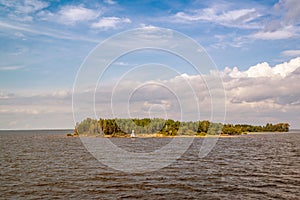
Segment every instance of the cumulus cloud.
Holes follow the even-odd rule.
[[[293,127],[298,126],[300,108],[300,87],[299,83],[300,77],[300,57],[288,61],[271,67],[270,67],[268,63],[264,62],[251,67],[247,70],[241,71],[237,68],[229,69],[231,68],[226,68],[223,73],[224,86],[226,91],[227,98],[228,118],[229,121],[241,121],[246,117],[250,123],[252,119],[255,123],[264,122],[273,122],[286,121],[291,123]]]
[[[296,114],[300,112],[300,57],[288,61],[272,66],[265,62],[253,66],[244,71],[234,68],[227,68],[220,74],[222,78],[224,87],[213,86],[217,79],[213,78],[218,74],[213,73],[204,75],[191,75],[185,74],[174,76],[173,78],[161,81],[155,81],[146,83],[147,87],[135,91],[131,97],[129,96],[137,85],[146,84],[139,82],[122,82],[121,87],[114,90],[115,94],[109,94],[112,90],[107,88],[104,90],[108,93],[98,93],[96,100],[96,108],[99,108],[98,112],[99,116],[105,116],[114,117],[113,113],[109,112],[112,107],[115,111],[116,116],[125,116],[130,112],[135,116],[146,117],[154,111],[149,108],[153,107],[157,109],[155,114],[159,113],[164,117],[166,112],[168,117],[180,119],[182,113],[186,120],[194,119],[198,111],[195,99],[199,100],[200,115],[201,119],[210,119],[212,112],[216,112],[219,116],[223,115],[217,111],[222,111],[222,104],[226,104],[227,109],[226,122],[237,123],[263,124],[269,122],[273,123],[282,122],[289,122],[294,127],[298,126],[297,122],[300,116]],[[226,99],[221,96],[225,89]],[[212,98],[211,94],[214,94],[214,98],[215,103],[211,102]],[[111,101],[110,100],[113,96],[117,97]],[[101,101],[104,97],[107,101]],[[166,89],[160,86],[164,85]],[[215,118],[221,121],[221,118]]]
[[[135,79],[125,79],[117,85],[113,83],[101,85],[101,87],[78,91],[75,97],[80,104],[75,106],[73,111],[83,118],[77,118],[78,122],[87,116],[80,113],[88,110],[92,110],[90,117],[158,117],[188,120],[203,119],[212,120],[211,114],[217,115],[213,120],[222,122],[224,115],[222,105],[226,105],[226,122],[237,123],[263,124],[269,122],[273,123],[282,122],[289,122],[293,128],[299,128],[300,96],[300,57],[272,66],[265,62],[250,67],[244,71],[237,68],[226,68],[221,73],[213,72],[209,74],[195,75],[183,74],[162,80],[155,80],[139,81]],[[0,123],[0,127],[7,127],[11,121],[30,120],[34,127],[37,119],[46,124],[50,120],[54,127],[55,122],[59,124],[67,123],[69,127],[73,127],[72,110],[72,92],[69,88],[45,93],[31,94],[16,94],[4,92],[0,92],[0,119],[4,119]],[[221,75],[223,87],[216,83]],[[90,99],[86,97],[96,97]],[[223,97],[226,92],[226,98]]]
[[[99,21],[92,24],[91,27],[95,29],[109,29],[113,28],[114,29],[123,24],[127,23],[131,23],[131,20],[128,18],[111,17],[103,17],[105,18],[101,18]]]
[[[260,63],[254,66],[251,66],[248,70],[244,71],[239,71],[236,67],[232,69],[228,68],[225,69],[224,72],[231,77],[235,78],[256,77],[272,77],[277,76],[284,77],[288,76],[291,72],[295,71],[300,65],[300,57],[298,57],[293,59],[288,62],[286,62],[276,65],[272,67],[266,62]]]

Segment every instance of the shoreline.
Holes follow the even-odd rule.
[[[276,134],[284,134],[289,132],[248,132],[246,133],[245,133],[237,135],[228,135],[224,134],[216,135],[181,135],[171,136],[160,134],[136,134],[136,136],[131,139],[140,138],[225,138],[242,137],[248,135],[257,135]],[[103,135],[68,135],[68,137],[82,137],[109,138],[131,138],[130,135]]]

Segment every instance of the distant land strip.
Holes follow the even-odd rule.
[[[77,124],[74,129],[74,133],[69,133],[68,136],[95,136],[118,137],[129,137],[134,130],[135,135],[147,136],[147,135],[155,137],[156,136],[196,136],[219,135],[237,135],[246,134],[252,132],[288,132],[290,127],[289,123],[279,123],[275,124],[269,123],[263,126],[257,126],[245,124],[224,124],[211,122],[207,120],[199,121],[191,121],[183,122],[170,119],[154,118],[153,119],[147,118],[140,119],[136,118],[130,119],[129,118],[125,119],[104,119],[100,118],[99,120],[88,118]]]

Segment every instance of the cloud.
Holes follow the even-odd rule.
[[[110,5],[114,5],[118,3],[112,0],[104,0],[104,2]]]
[[[15,36],[22,39],[22,40],[26,40],[26,37],[23,33],[19,32],[15,32],[14,35]]]
[[[0,129],[23,129],[56,128],[72,128],[74,125],[72,115],[71,94],[72,94],[70,89],[62,89],[62,90],[42,92],[33,91],[12,92],[0,92]],[[12,121],[17,123],[11,123]]]
[[[258,32],[255,33],[250,36],[251,37],[255,39],[270,40],[275,40],[288,39],[299,36],[300,29],[299,28],[300,16],[299,9],[300,11],[300,6],[299,1],[295,0],[279,0],[279,2],[278,3],[274,5],[273,11],[273,15],[270,20],[266,21],[265,24],[264,28]]]
[[[48,96],[50,96],[58,98],[67,98],[71,96],[72,94],[71,90],[69,89],[64,89],[60,90],[57,90],[53,92],[53,93]]]
[[[223,76],[224,86],[226,91],[227,101],[227,121],[234,123],[250,123],[263,124],[269,122],[273,123],[282,122],[290,122],[293,128],[299,128],[298,122],[300,119],[299,115],[300,109],[300,87],[299,83],[300,77],[300,56],[298,58],[270,67],[268,63],[264,62],[251,67],[245,71],[241,71],[237,68],[225,68]]]
[[[118,61],[120,62],[114,62],[113,64],[121,66],[131,66],[135,64],[131,64],[127,62]]]
[[[20,5],[20,4],[16,6],[17,10],[21,12],[28,13],[36,12],[37,11],[41,10],[49,6],[49,3],[47,2],[36,0],[25,0],[24,2],[23,0],[23,5]]]
[[[300,5],[298,0],[279,0],[279,1],[274,7],[276,11],[284,10],[286,12],[284,16],[283,21],[286,24],[298,24],[300,21],[300,14],[299,9],[300,11]]]
[[[237,68],[226,68],[221,74],[226,95],[226,100],[221,98],[226,105],[227,113],[226,122],[237,123],[264,124],[268,122],[274,123],[281,122],[290,122],[294,128],[298,126],[297,116],[300,111],[300,87],[299,83],[300,77],[300,57],[288,61],[272,66],[265,62],[249,67],[246,71],[241,71]],[[216,94],[215,98],[222,97],[222,88],[214,87],[215,80],[214,73],[203,75],[191,75],[185,74],[179,75],[167,80],[142,83],[131,81],[132,82],[122,82],[118,88],[114,90],[115,94],[111,105],[109,92],[105,94],[106,101],[102,101],[104,94],[100,92],[97,96],[98,100],[97,106],[99,116],[106,116],[114,117],[110,110],[112,107],[116,116],[126,116],[128,112],[135,116],[144,117],[152,114],[171,117],[176,119],[180,118],[180,114],[184,115],[184,120],[195,118],[195,113],[197,112],[196,105],[192,100],[196,97],[199,101],[201,119],[210,119],[210,115],[212,111],[211,94]],[[146,87],[139,87],[140,89],[135,91],[129,99],[132,90],[143,83]],[[214,107],[215,112],[219,111],[218,106],[223,103],[218,101]],[[194,88],[194,93],[190,88],[189,84]],[[104,91],[111,91],[107,87]]]
[[[265,30],[257,32],[251,35],[250,38],[256,39],[267,40],[272,40],[287,39],[295,37],[297,35],[297,31],[298,29],[293,26],[284,26],[286,27],[281,27],[281,29],[279,29],[272,31]]]
[[[2,30],[3,32],[6,28],[9,32],[11,30],[15,30],[25,32],[36,35],[42,35],[54,38],[70,40],[75,40],[91,42],[95,43],[99,43],[99,40],[94,39],[86,37],[75,35],[68,34],[64,32],[56,30],[51,30],[47,28],[38,28],[27,25],[22,24],[14,24],[0,21],[0,28],[1,26],[4,30]],[[11,32],[7,33],[10,34],[10,33]]]
[[[48,7],[50,4],[47,2],[42,1],[38,0],[23,0],[17,1],[5,0],[1,0],[0,3],[5,7],[7,12],[9,13],[9,17],[19,21],[32,21],[33,19],[33,14],[34,14],[43,9]]]
[[[289,75],[298,68],[300,67],[300,57],[298,57],[293,59],[288,62],[285,62],[272,67],[267,63],[266,62],[260,63],[254,66],[251,66],[248,70],[244,71],[239,71],[236,67],[232,69],[228,68],[225,69],[224,72],[231,77],[235,78],[256,77],[272,77],[276,76],[285,77]]]
[[[13,93],[9,93],[3,92],[0,91],[0,99],[5,99],[14,98],[15,95]]]
[[[84,22],[93,20],[97,19],[100,15],[100,10],[95,10],[87,8],[86,8],[82,5],[75,6],[73,5],[68,5],[63,7],[57,12],[59,13],[52,13],[48,11],[39,14],[45,18],[43,19],[55,21],[66,25],[73,25],[80,22]]]
[[[32,108],[18,108],[4,109],[0,109],[0,113],[5,114],[18,114],[22,113],[29,114],[37,115],[41,113],[41,110],[35,109],[31,107]]]
[[[74,107],[74,111],[80,114],[87,109],[94,109],[94,99],[86,99],[87,96],[93,97],[95,91],[95,106],[98,117],[123,117],[128,116],[128,112],[132,117],[147,117],[151,116],[160,117],[188,120],[193,120],[198,119],[196,114],[198,113],[196,99],[199,101],[200,115],[201,119],[211,119],[211,114],[213,110],[218,115],[222,115],[218,106],[222,104],[226,104],[227,110],[226,122],[237,123],[264,124],[268,122],[274,123],[281,122],[287,122],[291,123],[293,128],[298,126],[300,107],[300,57],[272,66],[265,62],[250,67],[246,70],[242,71],[237,68],[227,68],[220,74],[222,78],[224,87],[226,94],[226,99],[222,98],[223,88],[219,88],[215,83],[216,82],[215,73],[198,75],[190,75],[186,74],[176,75],[170,78],[162,80],[152,80],[144,82],[130,79],[122,81],[117,85],[113,83],[101,85],[96,91],[93,89],[77,91],[80,92],[76,97],[81,106]],[[0,122],[0,128],[7,127],[10,121],[18,121],[17,125],[13,123],[10,127],[19,127],[27,122],[31,124],[31,128],[37,128],[42,123],[54,128],[59,124],[62,128],[64,123],[71,127],[73,126],[72,111],[72,93],[71,89],[62,89],[55,91],[50,91],[34,94],[31,92],[20,94],[0,92]],[[214,98],[216,102],[212,111],[211,94],[215,94]],[[93,112],[90,117],[95,117]],[[8,121],[5,125],[3,120]],[[84,95],[91,92],[91,95]],[[222,122],[221,118],[217,119]]]
[[[300,50],[286,50],[280,53],[282,54],[280,55],[290,57],[300,56]]]
[[[92,24],[91,27],[95,29],[114,29],[121,25],[122,24],[127,23],[131,23],[131,20],[128,18],[111,17],[103,17],[105,18],[101,18],[99,21]]]
[[[0,71],[11,71],[18,70],[24,68],[24,66],[0,66]]]
[[[248,38],[247,38],[239,36],[235,33],[230,33],[228,34],[219,35],[219,34],[213,36],[217,39],[216,43],[211,44],[210,46],[215,49],[224,49],[227,47],[241,48],[245,46],[245,44],[250,44],[248,43],[253,42]]]
[[[286,107],[298,105],[299,107],[300,93],[300,86],[297,81],[300,77],[300,57],[288,61],[271,67],[265,62],[251,67],[245,71],[240,71],[236,68],[232,69],[225,68],[224,73],[224,83],[230,102],[234,104],[252,103],[252,106],[259,102],[258,105],[267,104],[271,108],[284,110]],[[273,110],[274,113],[276,110]]]
[[[175,14],[174,18],[179,22],[188,22],[186,23],[195,22],[211,22],[222,25],[222,26],[240,28],[245,29],[243,28],[250,29],[255,29],[259,28],[258,24],[254,23],[253,21],[261,16],[254,8],[246,9],[230,9],[219,6],[213,6],[213,7],[202,9],[197,10],[193,10],[187,13],[183,12],[179,12]]]

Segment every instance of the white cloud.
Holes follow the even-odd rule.
[[[194,10],[188,13],[183,12],[179,12],[174,16],[177,21],[186,22],[192,22],[203,21],[216,23],[224,26],[240,28],[246,28],[255,29],[259,28],[258,24],[254,23],[253,21],[261,16],[254,8],[246,9],[230,9],[222,7],[216,6],[212,7],[198,10]]]
[[[100,15],[100,11],[98,10],[94,10],[86,8],[82,5],[78,5],[80,6],[65,6],[57,13],[58,17],[58,22],[64,24],[68,25],[72,25],[78,22],[94,20]],[[51,17],[52,14],[48,15]]]
[[[264,62],[251,67],[245,71],[239,71],[238,68],[226,68],[223,75],[224,85],[226,91],[227,101],[227,120],[233,123],[251,123],[262,124],[268,122],[274,123],[281,122],[290,122],[293,128],[299,128],[298,122],[300,119],[299,115],[300,109],[300,86],[299,82],[300,78],[300,56],[298,58],[270,67],[268,63]]]
[[[248,70],[244,71],[239,71],[236,67],[232,69],[228,68],[227,68],[223,71],[231,77],[235,78],[252,77],[272,77],[277,76],[286,77],[298,68],[300,67],[300,57],[298,57],[293,59],[288,62],[286,62],[276,65],[272,67],[267,63],[266,62],[260,63],[254,66],[251,66]]]
[[[282,52],[281,51],[281,55],[285,56],[290,57],[300,56],[300,50],[286,50]]]
[[[97,29],[108,29],[112,28],[114,29],[123,24],[127,23],[131,23],[131,20],[128,18],[111,17],[103,17],[105,18],[101,18],[99,21],[92,24],[91,27]]]
[[[38,18],[41,20],[51,21],[66,25],[74,25],[77,23],[91,21],[95,20],[99,17],[101,13],[101,9],[91,9],[87,8],[83,5],[67,5],[62,7],[61,7],[59,11],[57,12],[51,12],[48,10],[44,11],[44,10],[37,13]]]
[[[222,115],[219,111],[218,106],[222,104],[226,103],[227,111],[226,122],[237,123],[263,124],[269,122],[273,123],[282,122],[287,122],[291,123],[293,128],[299,128],[298,124],[300,108],[300,57],[288,61],[271,67],[268,63],[264,62],[251,67],[247,70],[241,71],[237,68],[226,68],[221,74],[226,95],[226,99],[222,98],[218,101],[222,95],[223,89],[215,86],[216,79],[214,78],[216,74],[196,75],[192,75],[184,74],[175,76],[169,79],[140,82],[134,79],[120,82],[114,91],[115,84],[105,85],[97,89],[95,97],[95,106],[97,114],[102,117],[123,117],[129,114],[134,117],[148,117],[150,116],[180,119],[182,113],[184,120],[188,119],[191,120],[195,119],[198,111],[195,99],[199,99],[200,113],[201,119],[210,119],[212,110],[211,94],[215,94],[216,102],[213,109],[217,114]],[[60,90],[34,94],[31,92],[25,95],[0,92],[0,118],[4,116],[13,116],[8,121],[20,121],[25,120],[35,126],[37,121],[46,124],[51,120],[51,126],[55,127],[55,124],[60,124],[65,123],[72,127],[72,116],[71,97],[72,93],[70,89]],[[93,99],[86,99],[84,94],[91,93],[92,98],[95,90],[91,90],[79,92],[78,97],[82,107],[75,111],[81,112],[86,109],[90,109],[93,104]],[[0,127],[3,128],[8,125],[0,122]],[[112,114],[111,108],[114,109],[115,115]],[[22,123],[16,123],[20,127]]]
[[[58,98],[63,98],[70,97],[72,93],[70,89],[63,89],[61,90],[57,90],[52,93],[52,96]]]
[[[131,66],[135,64],[132,64],[125,62],[119,61],[121,62],[114,62],[113,64],[121,66],[129,66],[132,65]]]
[[[255,39],[270,40],[276,40],[287,39],[295,37],[298,37],[300,32],[299,26],[298,26],[300,22],[300,5],[298,0],[279,0],[279,2],[278,3],[274,5],[273,16],[272,20],[266,21],[265,24],[264,29],[249,36]]]
[[[14,34],[15,36],[24,40],[26,40],[26,37],[23,33],[19,32],[15,32]]]
[[[24,68],[24,66],[0,66],[0,71],[11,71],[18,70]]]
[[[14,94],[12,93],[0,92],[0,99],[7,99],[15,97],[14,96]]]
[[[222,104],[226,104],[227,113],[226,118],[226,122],[237,123],[262,124],[269,122],[273,123],[282,122],[289,122],[293,128],[300,126],[298,124],[300,108],[300,57],[272,66],[265,62],[253,66],[242,72],[237,68],[226,68],[221,74],[226,95],[226,99],[222,98],[223,88],[216,84],[217,80],[214,73],[203,75],[187,75],[189,74],[176,75],[171,78],[144,82],[133,79],[119,82],[118,84],[107,85],[96,91],[96,106],[98,116],[105,117],[125,117],[129,114],[133,117],[166,116],[170,118],[188,120],[195,120],[198,110],[195,102],[195,98],[199,100],[200,114],[201,119],[211,119],[211,111],[215,116],[222,123]],[[90,101],[86,101],[85,107],[89,108]],[[212,103],[211,101],[212,93],[214,98]]]
[[[140,26],[142,29],[149,30],[158,30],[159,28],[159,27],[151,25],[146,25],[148,24],[141,23]]]
[[[14,10],[19,13],[30,13],[38,11],[49,6],[49,3],[47,2],[42,1],[38,0],[22,0],[18,1],[4,0],[0,0],[0,3],[6,7],[6,8],[10,8],[10,9]]]
[[[266,103],[271,108],[280,108],[284,110],[285,107],[288,106],[296,105],[300,98],[300,86],[297,81],[300,77],[300,57],[299,57],[290,61],[279,64],[271,68],[267,63],[259,64],[249,68],[248,70],[240,72],[237,68],[233,70],[226,68],[224,75],[224,84],[230,101],[235,104],[249,103],[253,106],[255,103],[260,102],[259,105]],[[258,69],[262,67],[262,70]],[[273,110],[274,113],[277,110]]]
[[[19,93],[21,92],[14,93],[0,92],[0,129],[4,129],[45,128],[72,128],[74,124],[72,118],[71,93],[71,89],[62,89],[62,90],[42,92],[30,91]],[[9,123],[15,121],[18,123]]]
[[[122,82],[121,87],[114,91],[117,98],[113,102],[113,106],[118,116],[124,116],[127,112],[136,113],[141,117],[151,114],[150,106],[155,106],[156,110],[164,117],[166,112],[168,117],[175,118],[180,117],[181,108],[186,119],[193,119],[195,113],[197,112],[195,103],[192,101],[195,97],[193,92],[186,81],[195,89],[196,96],[199,101],[200,109],[200,114],[203,119],[210,119],[211,109],[211,93],[217,94],[216,106],[214,106],[214,111],[218,112],[218,106],[225,102],[227,108],[226,122],[235,123],[264,124],[268,122],[274,123],[281,122],[287,122],[291,123],[293,128],[299,127],[297,115],[300,111],[300,56],[287,62],[281,63],[271,67],[268,63],[264,62],[251,67],[247,70],[241,71],[237,68],[226,68],[221,75],[223,80],[224,87],[226,94],[226,99],[219,98],[224,102],[217,101],[219,96],[222,97],[222,88],[214,87],[215,80],[213,73],[209,75],[192,75],[182,74],[161,82],[167,89],[166,91],[158,84],[154,84],[148,81],[148,87],[143,90],[138,90],[128,99],[131,106],[127,111],[128,95],[136,86],[144,83]],[[106,115],[113,117],[110,110],[110,94],[108,97],[107,102],[102,101],[96,106],[105,105],[101,109],[100,116]],[[101,99],[104,93],[97,95]],[[177,96],[172,96],[173,91]],[[181,101],[179,105],[177,100]],[[109,92],[109,89],[104,90]]]
[[[284,27],[281,27],[283,28],[273,31],[265,31],[265,30],[257,32],[251,35],[250,37],[256,39],[267,40],[271,40],[288,39],[294,37],[297,35],[297,28],[296,28],[293,26],[288,26]]]
[[[14,113],[18,114],[23,113],[27,114],[31,114],[36,115],[41,113],[41,110],[35,109],[31,107],[32,108],[16,108],[4,109],[0,109],[0,113],[5,114],[16,114]]]
[[[33,19],[32,15],[41,10],[48,7],[50,4],[47,2],[42,1],[38,0],[23,0],[17,1],[5,0],[1,0],[0,2],[6,9],[9,13],[9,17],[19,21],[32,21]]]
[[[25,13],[30,13],[38,11],[49,6],[49,3],[47,2],[36,0],[25,0],[23,6],[19,6],[18,9],[18,10]]]
[[[300,11],[300,5],[298,0],[279,0],[279,2],[274,6],[275,10],[280,12],[280,11],[284,10],[286,12],[284,16],[283,21],[286,24],[298,24],[300,21],[300,14],[299,9]]]
[[[117,4],[118,3],[112,0],[104,0],[104,2],[108,4],[113,5]]]
[[[99,43],[99,40],[93,39],[91,38],[74,35],[67,34],[67,33],[56,30],[52,30],[45,28],[42,29],[44,30],[37,29],[39,28],[28,26],[30,25],[19,24],[15,24],[3,22],[0,21],[0,27],[4,29],[1,31],[4,31],[5,29],[8,30],[8,34],[10,34],[10,30],[15,30],[29,33],[31,34],[48,36],[49,37],[62,39],[73,40],[87,41],[88,42]]]

